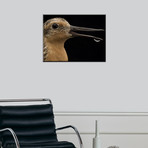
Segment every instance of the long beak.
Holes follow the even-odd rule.
[[[105,31],[102,29],[96,29],[92,28],[80,27],[74,26],[70,26],[70,32],[72,35],[72,37],[76,37],[80,36],[83,37],[87,37],[92,38],[96,40],[102,40],[104,39],[95,36],[84,34],[77,33],[76,31],[81,31],[92,32],[101,31]]]

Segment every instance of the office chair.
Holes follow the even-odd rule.
[[[15,102],[19,102],[23,104],[19,105],[14,105],[16,106],[8,105],[9,106],[0,104],[0,146],[2,148],[76,148],[74,144],[70,142],[64,141],[58,141],[56,131],[68,128],[73,128],[76,133],[78,137],[80,146],[80,148],[83,148],[83,145],[82,140],[78,131],[74,126],[70,125],[56,129],[54,120],[53,107],[52,103],[50,99],[19,99],[21,100],[15,99],[10,99],[8,100],[0,100],[0,103]],[[32,101],[45,101],[49,103],[45,104],[39,104],[33,105],[35,104],[24,105],[23,101],[24,102],[29,102]]]

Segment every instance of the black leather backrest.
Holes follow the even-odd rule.
[[[0,106],[0,129],[5,128],[12,128],[15,132],[17,135],[20,142],[21,143],[34,143],[52,141],[57,141],[57,136],[55,130],[55,125],[54,121],[53,108],[51,104],[47,104],[43,105],[39,105],[19,106]],[[10,143],[14,141],[13,140],[11,134],[8,132],[3,132],[0,136],[3,137],[2,140],[4,144]]]

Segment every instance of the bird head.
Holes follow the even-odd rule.
[[[52,42],[59,41],[57,42],[61,41],[64,42],[68,39],[74,37],[87,37],[92,38],[99,41],[104,39],[98,37],[85,34],[79,33],[76,32],[82,32],[80,31],[87,32],[94,31],[92,32],[99,31],[105,31],[102,29],[98,29],[82,27],[74,26],[70,25],[65,19],[61,18],[52,18],[54,19],[50,19],[45,22],[43,28],[43,32],[44,36],[48,41]]]
[[[54,41],[52,42],[59,41],[65,41],[71,37],[72,35],[68,32],[70,32],[70,25],[65,19],[61,18],[52,18],[54,19],[50,19],[44,23],[44,30],[43,28],[44,37],[51,42]]]

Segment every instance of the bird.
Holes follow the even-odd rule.
[[[98,29],[82,27],[74,26],[70,25],[68,21],[66,19],[58,17],[59,18],[52,18],[46,21],[43,25],[43,60],[44,62],[55,61],[68,61],[68,56],[66,51],[64,47],[64,43],[69,39],[75,37],[87,37],[92,38],[98,42],[104,39],[97,37],[85,34],[78,33],[76,32],[87,31],[85,32],[92,31],[105,31],[102,29]]]

